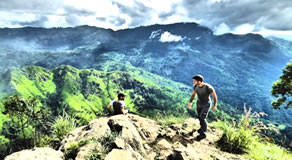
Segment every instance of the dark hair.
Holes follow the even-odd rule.
[[[125,94],[121,93],[118,94],[118,97],[119,101],[121,98],[127,96]]]
[[[198,81],[204,82],[203,81],[204,79],[202,75],[196,75],[192,78],[194,79]]]

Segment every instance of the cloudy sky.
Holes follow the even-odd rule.
[[[221,34],[229,32],[237,34],[243,34],[251,32],[255,33],[259,33],[265,36],[274,35],[287,39],[292,40],[292,0],[48,0],[0,0],[0,27],[21,27],[25,26],[40,27],[71,27],[81,25],[88,25],[106,28],[110,28],[115,30],[155,24],[166,24],[178,22],[195,22],[208,27],[213,30],[215,34]]]

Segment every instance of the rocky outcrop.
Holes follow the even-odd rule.
[[[64,160],[71,159],[81,160],[90,159],[121,160],[121,159],[134,160],[182,160],[217,159],[243,159],[237,155],[221,151],[217,148],[215,143],[220,137],[220,132],[211,127],[208,131],[207,138],[200,141],[196,141],[195,138],[198,134],[195,129],[199,128],[199,120],[191,118],[187,119],[181,124],[176,124],[169,126],[164,126],[158,125],[155,121],[132,114],[128,114],[126,115],[118,115],[109,117],[105,117],[93,120],[87,125],[76,129],[72,131],[64,138],[58,151],[54,151],[58,153],[64,152]],[[36,152],[31,152],[30,156],[41,156],[41,154]],[[14,155],[11,155],[4,160],[15,160],[18,158],[8,159]]]
[[[215,142],[220,138],[220,132],[214,129],[210,129],[207,138],[199,142],[194,140],[198,133],[194,131],[199,127],[199,121],[193,118],[187,119],[181,124],[176,124],[169,126],[160,126],[155,121],[132,114],[126,115],[118,115],[110,117],[106,117],[93,120],[86,126],[81,127],[69,133],[62,143],[60,150],[64,152],[66,158],[66,154],[70,149],[71,144],[82,141],[87,141],[88,144],[80,146],[76,154],[76,159],[82,160],[91,155],[95,154],[91,151],[100,152],[105,152],[99,155],[108,160],[118,160],[122,157],[125,159],[131,159],[135,160],[148,159],[165,160],[163,159],[175,160],[180,159],[184,160],[201,159],[226,159],[226,157],[237,159],[242,159],[235,155],[223,152],[216,148]],[[89,150],[89,144],[93,145]]]
[[[37,148],[29,150],[25,150],[18,152],[14,153],[6,157],[5,160],[63,160],[63,153],[59,151],[56,151],[50,148]]]
[[[86,141],[86,143],[92,143],[101,144],[93,147],[100,152],[104,152],[101,150],[106,150],[107,158],[108,157],[114,157],[118,153],[122,153],[127,156],[136,157],[136,159],[143,159],[143,155],[147,155],[147,149],[143,146],[154,142],[160,132],[161,126],[157,125],[155,121],[151,120],[132,114],[126,115],[118,115],[106,118],[101,118],[93,120],[87,125],[79,128],[69,133],[63,141],[60,150],[64,151],[66,155],[74,143],[82,141]],[[76,155],[76,159],[80,159],[80,160],[86,157],[81,155],[89,155],[91,151],[88,149],[88,154],[84,153],[88,145],[80,146],[79,150]],[[109,155],[107,152],[110,152]],[[101,146],[101,148],[98,147]]]

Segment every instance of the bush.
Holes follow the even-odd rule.
[[[245,113],[238,122],[235,121],[234,120],[232,124],[227,122],[218,122],[214,125],[222,129],[223,131],[222,137],[220,138],[218,142],[218,146],[224,151],[230,152],[233,153],[241,153],[248,152],[248,151],[254,143],[259,141],[259,138],[256,133],[261,130],[265,128],[263,124],[258,119],[262,113],[259,114],[255,112],[256,113],[251,113],[251,109],[250,108],[247,112],[245,105],[244,107],[244,111]]]
[[[220,138],[218,142],[218,146],[224,151],[230,152],[233,153],[241,153],[245,152],[249,149],[251,144],[256,140],[256,137],[254,135],[252,130],[244,129],[246,128],[242,127],[237,128],[236,126],[228,124],[229,123],[222,123],[221,126],[222,131],[223,129],[223,134],[221,138]]]
[[[68,133],[73,130],[77,127],[76,119],[68,114],[64,111],[63,110],[63,114],[58,116],[56,119],[49,123],[49,125],[52,131],[52,135],[50,136],[44,136],[41,140],[41,145],[44,146],[49,146],[55,149],[57,149],[61,146],[60,145],[61,142]]]
[[[65,149],[64,156],[65,160],[74,160],[76,157],[81,147],[87,144],[89,142],[87,141],[81,140],[81,141],[70,143],[68,147]]]
[[[57,140],[62,141],[62,140],[69,132],[73,130],[77,127],[75,118],[73,117],[72,117],[65,112],[62,113],[64,114],[59,116],[51,123],[51,127],[53,130],[53,138],[56,138]]]
[[[234,120],[233,123],[224,122],[220,121],[213,123],[214,126],[219,128],[223,130],[222,136],[217,143],[220,148],[224,151],[235,153],[248,153],[244,156],[248,158],[246,159],[264,160],[268,159],[273,160],[279,159],[288,160],[292,159],[292,154],[286,149],[280,147],[272,143],[268,142],[269,140],[261,134],[261,137],[259,133],[264,133],[267,131],[274,131],[278,132],[275,127],[275,126],[270,124],[266,125],[260,121],[259,117],[265,115],[264,113],[251,113],[251,108],[247,111],[244,106],[244,111],[245,113],[237,123]]]
[[[117,132],[111,132],[113,133],[108,133],[101,137],[97,139],[91,139],[90,142],[94,144],[94,148],[90,151],[90,154],[85,158],[88,160],[103,160],[105,157],[112,149],[117,148],[118,148],[115,143],[116,138],[120,136],[121,135]]]
[[[107,153],[107,150],[102,146],[97,144],[91,151],[90,149],[90,152],[88,156],[87,155],[86,160],[104,160],[105,157]]]
[[[96,138],[96,142],[100,143],[104,148],[106,152],[110,152],[113,148],[117,148],[117,147],[114,141],[115,141],[118,136],[120,136],[119,133],[115,132],[111,132],[113,133],[109,133],[97,139]]]

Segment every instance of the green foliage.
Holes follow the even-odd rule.
[[[90,101],[86,100],[82,94],[75,95],[69,94],[63,94],[64,98],[64,102],[62,102],[66,104],[70,107],[69,110],[70,114],[71,114],[79,118],[78,124],[86,124],[91,120],[96,117],[96,114],[94,113],[98,112],[97,107],[96,109],[94,101],[96,101],[96,100]]]
[[[110,132],[112,133],[108,133],[101,137],[97,139],[96,138],[96,142],[97,142],[101,144],[101,146],[103,146],[106,152],[107,153],[112,150],[115,146],[114,140],[115,141],[117,137],[120,137],[120,134],[116,132]]]
[[[41,67],[33,66],[29,67],[26,67],[20,70],[21,69],[16,69],[12,70],[11,75],[11,83],[22,96],[26,96],[26,97],[30,96],[34,97],[45,98],[47,94],[50,94],[55,92],[56,87],[52,80],[53,79],[53,75],[47,70]]]
[[[170,125],[179,123],[183,123],[186,117],[177,117],[173,115],[168,115],[170,116],[165,116],[167,117],[159,119],[157,118],[156,120],[158,124],[163,125],[169,126]]]
[[[137,107],[138,112],[145,109],[153,108],[163,110],[171,110],[175,112],[177,108],[184,108],[189,98],[191,91],[191,87],[189,87],[180,83],[175,82],[154,74],[133,66],[128,64],[122,64],[116,61],[108,61],[99,67],[103,70],[108,72],[115,71],[122,71],[119,73],[124,73],[121,81],[126,82],[121,84],[120,86],[127,86],[124,88],[130,88],[128,95],[130,95],[133,103]]]
[[[5,137],[1,135],[0,138],[0,146],[7,144],[9,141],[10,140]]]
[[[274,144],[267,142],[263,142],[257,141],[253,143],[252,147],[253,148],[249,150],[248,155],[246,155],[247,158],[257,160],[280,160],[278,159],[285,160],[291,160],[292,158],[292,153],[290,152],[286,149],[278,146]]]
[[[6,157],[7,151],[9,148],[9,146],[8,148],[10,140],[5,137],[1,135],[0,136],[0,159],[4,159],[5,155]]]
[[[256,138],[252,131],[245,128],[246,127],[241,127],[237,128],[236,126],[225,123],[222,123],[220,127],[223,131],[223,135],[222,136],[218,142],[219,147],[223,150],[226,151],[233,153],[241,153],[246,152],[249,148],[250,150],[251,143],[256,140]]]
[[[30,97],[25,97],[17,95],[12,95],[4,100],[3,104],[4,108],[3,114],[7,115],[8,119],[3,123],[3,127],[1,132],[5,137],[9,139],[9,143],[4,146],[10,149],[6,151],[4,156],[13,152],[18,151],[22,149],[32,148],[34,146],[39,146],[43,135],[42,132],[47,131],[47,122],[51,114],[50,110],[42,105],[36,98]],[[3,136],[2,140],[5,139]]]
[[[8,97],[3,103],[5,110],[3,113],[9,115],[10,118],[13,125],[19,128],[20,128],[22,138],[25,139],[28,135],[26,134],[26,130],[31,130],[30,127],[31,125],[35,130],[35,136],[37,136],[36,131],[37,129],[41,129],[48,118],[50,113],[48,112],[50,111],[45,108],[41,107],[41,103],[36,99],[31,97],[29,98],[25,98],[21,96],[17,95],[13,95],[13,96]]]
[[[3,127],[3,123],[6,121],[7,121],[8,118],[9,117],[3,114],[4,108],[3,104],[1,102],[0,105],[0,132]]]
[[[163,111],[157,110],[144,110],[142,113],[142,114],[148,116],[146,117],[155,120],[159,125],[168,126],[174,124],[182,123],[184,122],[186,118],[191,117],[185,113],[186,114],[181,113],[177,114],[176,115],[170,112]]]
[[[77,123],[75,117],[71,116],[64,111],[63,111],[62,115],[58,115],[60,116],[54,118],[54,120],[48,123],[48,129],[44,132],[41,139],[40,138],[39,146],[42,147],[50,147],[56,149],[58,149],[59,148],[64,137],[71,131],[77,128]]]
[[[94,118],[105,114],[105,106],[107,106],[112,99],[116,98],[118,92],[123,92],[127,95],[125,100],[126,104],[126,109],[128,109],[132,112],[136,112],[150,108],[155,108],[161,110],[166,110],[176,112],[178,108],[184,109],[189,96],[187,91],[190,91],[190,88],[182,84],[167,80],[161,77],[129,65],[116,65],[117,68],[121,67],[121,71],[109,72],[103,72],[91,69],[79,70],[73,67],[66,65],[55,68],[56,69],[50,71],[42,68],[33,66],[24,68],[23,69],[13,70],[11,81],[17,92],[22,95],[31,95],[45,103],[52,108],[53,114],[57,117],[64,109],[69,114],[75,116],[78,121],[77,123],[81,125],[86,124]],[[52,89],[46,90],[43,83],[49,83]],[[107,65],[108,68],[114,67],[115,63]]]
[[[289,151],[267,141],[268,139],[262,137],[259,133],[262,133],[263,131],[276,129],[274,127],[269,125],[265,125],[261,122],[259,118],[265,114],[261,113],[251,113],[251,108],[247,111],[245,108],[245,113],[237,123],[234,120],[232,124],[226,122],[220,121],[213,123],[214,126],[219,128],[223,130],[222,137],[218,140],[218,145],[222,150],[234,153],[247,153],[245,155],[248,159],[263,160],[269,159],[274,160],[281,158],[286,160],[291,159],[292,155]]]
[[[108,153],[114,148],[116,148],[116,146],[115,142],[116,138],[120,137],[120,134],[116,132],[110,132],[112,133],[108,133],[101,137],[97,139],[92,139],[91,138],[90,143],[94,144],[94,147],[91,149],[89,154],[86,159],[89,160],[103,160]]]
[[[221,101],[220,100],[217,104],[217,109],[214,111],[212,111],[212,108],[208,115],[208,120],[211,121],[219,121],[217,120],[226,121],[230,121],[234,118],[236,119],[240,119],[241,117],[241,111],[240,111],[234,107],[228,104],[224,103]]]
[[[255,133],[262,128],[258,125],[261,123],[257,123],[251,122],[255,119],[253,118],[258,118],[259,114],[255,113],[252,114],[250,109],[247,111],[245,108],[245,113],[238,122],[235,122],[235,121],[231,124],[227,122],[219,121],[214,125],[216,126],[223,130],[223,132],[222,137],[218,140],[218,145],[222,150],[234,153],[242,153],[247,152],[250,150],[253,143],[258,141],[258,137]]]
[[[280,77],[280,79],[274,82],[272,88],[271,94],[277,98],[277,99],[272,102],[273,107],[277,109],[278,109],[283,105],[286,109],[288,108],[292,108],[292,62],[291,62],[286,65],[287,66],[283,69],[283,73]]]
[[[88,141],[84,140],[80,140],[82,141],[74,142],[71,143],[67,146],[69,147],[66,147],[64,154],[64,156],[65,160],[75,160],[76,157],[78,152],[79,152],[80,148],[85,145],[88,144]]]
[[[278,126],[279,131],[280,130],[284,130],[286,127],[286,126],[282,124]]]
[[[40,137],[42,138],[40,139],[38,147],[50,147],[57,150],[58,149],[60,144],[59,141],[56,143],[55,144],[54,138],[50,135],[44,134]]]
[[[65,112],[63,112],[63,115],[58,116],[50,125],[50,126],[53,131],[52,132],[52,136],[55,140],[55,137],[60,143],[64,137],[71,131],[75,129],[77,126],[75,118],[69,115]]]
[[[91,149],[89,154],[86,158],[86,160],[104,160],[105,156],[106,156],[106,152],[104,148],[105,147],[100,146],[96,146],[92,149]]]
[[[3,158],[7,156],[7,153],[9,149],[9,146],[10,140],[5,137],[1,135],[0,136],[0,159],[5,159]]]

